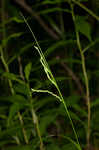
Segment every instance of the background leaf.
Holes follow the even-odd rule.
[[[24,69],[26,80],[28,81],[29,80],[29,76],[31,71],[32,63],[28,63],[25,67],[25,71]]]
[[[92,40],[91,35],[91,27],[89,23],[87,22],[85,17],[81,16],[76,16],[76,26],[77,30],[89,39],[90,42]]]

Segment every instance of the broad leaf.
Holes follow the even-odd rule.
[[[81,16],[76,16],[76,26],[77,30],[89,39],[89,41],[93,40],[91,38],[91,27],[89,23],[87,22],[85,17]]]

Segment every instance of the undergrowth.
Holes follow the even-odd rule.
[[[77,150],[84,150],[82,149],[90,150],[91,148],[96,149],[99,145],[98,138],[99,140],[99,129],[98,125],[99,121],[98,116],[99,112],[98,108],[99,102],[99,95],[98,91],[99,87],[98,80],[99,75],[98,64],[99,66],[98,57],[98,50],[97,50],[99,39],[98,37],[99,29],[94,30],[93,26],[98,24],[99,20],[98,13],[98,4],[97,7],[97,11],[91,10],[91,8],[87,8],[86,3],[88,6],[88,1],[83,2],[74,0],[70,1],[47,0],[35,2],[32,7],[23,1],[16,1],[21,10],[21,14],[19,9],[15,9],[9,2],[2,0],[1,17],[0,31],[2,36],[0,37],[1,41],[0,46],[0,87],[1,91],[0,98],[0,146],[1,150],[13,150],[11,149],[20,150],[36,150],[38,149],[43,150],[47,149],[58,150]],[[38,36],[34,35],[38,34]]]

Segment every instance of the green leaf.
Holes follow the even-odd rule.
[[[95,109],[96,110],[92,113],[91,122],[92,130],[99,132],[99,108]]]
[[[25,100],[24,96],[16,94],[15,95],[9,96],[4,96],[0,97],[0,102],[4,102],[17,103],[15,102],[20,103],[24,103],[22,104],[27,103],[26,98]]]
[[[13,95],[13,96],[9,98],[13,99],[11,100],[13,103],[11,106],[9,111],[8,124],[9,125],[11,121],[16,114],[18,112],[22,109],[24,109],[28,107],[29,106],[31,106],[29,104],[23,96],[19,95]]]
[[[65,149],[70,150],[77,150],[77,148],[72,144],[67,144],[63,146],[62,149],[63,150],[67,150]]]
[[[60,150],[60,148],[54,143],[50,145],[48,145],[47,150]]]
[[[99,98],[97,98],[97,99],[92,101],[91,106],[92,107],[98,106],[99,104]]]
[[[20,37],[23,33],[21,32],[19,33],[14,33],[8,36],[7,38],[2,41],[4,45],[5,46],[9,40],[13,39],[11,38],[16,38]]]
[[[61,47],[61,48],[69,44],[75,44],[76,41],[74,40],[63,40],[59,41],[54,44],[50,47],[48,48],[44,54],[45,57],[47,57],[53,52],[59,48]]]
[[[64,98],[66,102],[67,107],[72,107],[77,103],[78,103],[81,97],[77,95],[71,95],[73,96],[66,97]]]
[[[48,8],[50,9],[45,9],[41,11],[37,12],[40,14],[45,14],[55,12],[59,12],[57,11],[61,12],[65,12],[70,13],[72,12],[68,9],[56,8]]]
[[[30,92],[29,94],[30,91],[26,84],[16,84],[14,87],[15,92],[18,93],[23,94],[21,95],[29,96]]]
[[[84,109],[83,110],[79,104],[75,103],[73,106],[74,109],[78,112],[79,112],[79,114],[83,117],[87,117],[87,113]]]
[[[1,67],[0,69],[0,74],[4,73],[3,72],[3,69]]]
[[[11,139],[7,139],[9,140],[0,141],[0,147],[4,145],[6,145],[10,143],[13,143]]]
[[[40,129],[42,136],[45,132],[46,134],[46,130],[48,126],[49,124],[50,126],[50,123],[54,122],[54,121],[56,117],[55,113],[54,115],[52,115],[49,114],[41,118],[40,123],[41,121],[40,125]]]
[[[30,145],[31,146],[27,145],[22,145],[24,146],[21,145],[19,146],[9,146],[5,149],[8,150],[34,150],[33,146],[34,148],[33,144],[32,146]]]
[[[69,112],[72,119],[77,121],[83,125],[84,125],[83,121],[79,118],[78,114],[74,113],[70,111]]]
[[[24,105],[20,103],[16,103],[12,104],[12,105],[10,109],[8,120],[8,125],[10,125],[10,123],[13,118],[16,114],[18,112],[23,108],[24,108],[25,105]]]
[[[21,84],[25,84],[24,81],[23,81],[19,79],[19,75],[16,75],[12,73],[5,72],[4,74],[3,72],[3,76],[11,80],[13,80],[19,82]]]
[[[41,4],[45,5],[48,4],[55,4],[65,2],[61,0],[45,0],[44,2],[43,0]]]
[[[76,27],[79,33],[80,32],[81,33],[89,39],[90,42],[92,40],[91,35],[91,27],[89,23],[87,22],[85,17],[81,16],[76,16]]]
[[[13,18],[12,16],[12,21],[15,21],[17,23],[21,23],[25,22],[21,19],[15,16]]]
[[[31,62],[26,65],[24,70],[26,79],[28,82],[30,74],[32,66],[32,63]]]
[[[21,19],[15,16],[13,17],[8,18],[10,19],[4,20],[3,24],[4,22],[5,25],[9,24],[14,21],[14,22],[19,23],[21,23],[25,22]],[[2,28],[2,24],[0,24],[0,28]],[[2,29],[1,30],[2,32]]]
[[[7,64],[9,64],[13,62],[17,57],[21,55],[27,51],[29,51],[27,50],[33,46],[33,42],[31,43],[27,44],[23,47],[19,49],[21,50],[19,52],[14,54],[10,59],[11,60],[8,60]]]
[[[2,137],[2,139],[6,136],[7,138],[9,134],[10,136],[10,137],[14,135],[19,132],[20,132],[20,129],[22,129],[21,125],[19,123],[17,126],[8,128],[2,131],[0,131],[0,140]]]
[[[56,101],[55,97],[53,97],[49,95],[48,97],[44,97],[43,100],[41,97],[40,101],[35,100],[37,99],[32,99],[34,100],[33,103],[34,108],[37,110],[41,108],[46,107],[49,103],[53,103],[53,105]]]

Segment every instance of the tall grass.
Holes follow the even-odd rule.
[[[42,90],[30,89],[34,92],[36,92],[41,93],[39,92],[43,93],[47,93],[50,94],[55,97],[62,103],[63,103],[65,110],[66,114],[67,114],[71,124],[76,140],[76,144],[71,138],[67,138],[74,144],[76,145],[74,146],[76,146],[78,150],[82,150],[81,149],[78,138],[77,133],[76,133],[74,125],[68,110],[67,107],[66,103],[65,102],[61,92],[57,83],[53,75],[49,66],[43,53],[37,40],[30,26],[25,18],[21,12],[21,14],[30,31],[36,43],[36,46],[34,46],[35,48],[38,52],[40,56],[40,61],[42,65],[47,76],[47,77],[51,83],[55,86],[57,90],[59,95],[57,95],[47,90]]]

